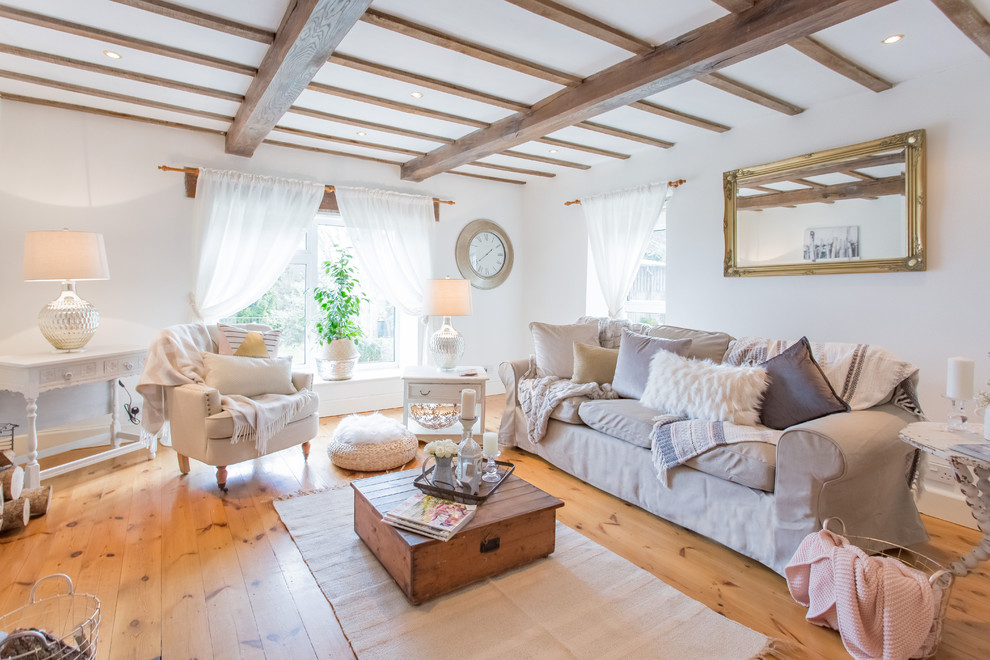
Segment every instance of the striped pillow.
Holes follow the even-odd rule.
[[[239,326],[221,324],[217,324],[218,334],[218,355],[235,355],[250,332],[261,334],[267,351],[266,357],[272,358],[277,357],[281,330],[271,330],[262,332]]]

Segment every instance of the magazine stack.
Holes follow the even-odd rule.
[[[444,541],[448,540],[468,523],[475,513],[476,505],[454,502],[423,493],[416,493],[386,513],[383,519],[386,523],[401,529]]]

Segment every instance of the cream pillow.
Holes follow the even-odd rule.
[[[250,397],[266,394],[293,394],[297,391],[291,381],[291,357],[277,358],[261,358],[219,355],[205,351],[202,355],[206,370],[205,382],[208,386],[216,389],[223,395],[238,395]]]
[[[611,383],[614,377],[619,349],[604,348],[587,344],[575,342],[573,346],[574,367],[573,371],[572,382],[580,384],[592,382],[600,384]]]
[[[667,351],[658,351],[651,360],[648,380],[641,399],[643,405],[665,413],[684,416],[696,420],[721,421],[750,426],[759,426],[762,400],[768,384],[767,370],[762,367],[742,367],[723,365],[682,357]]]
[[[535,322],[529,324],[533,337],[537,368],[542,376],[553,376],[570,379],[574,370],[574,343],[583,343],[595,346],[600,346],[597,322],[585,324],[557,325]]]

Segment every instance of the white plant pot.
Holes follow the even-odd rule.
[[[317,361],[317,370],[319,377],[325,380],[346,380],[352,378],[354,369],[359,357],[359,352],[353,340],[349,339],[338,339],[322,346]]]

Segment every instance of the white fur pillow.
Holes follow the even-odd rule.
[[[755,426],[759,424],[761,403],[769,381],[766,368],[732,366],[716,364],[708,360],[701,361],[683,357],[667,351],[658,351],[651,360],[648,379],[641,401],[646,406],[666,413],[685,416],[691,419],[729,422],[740,425]]]

